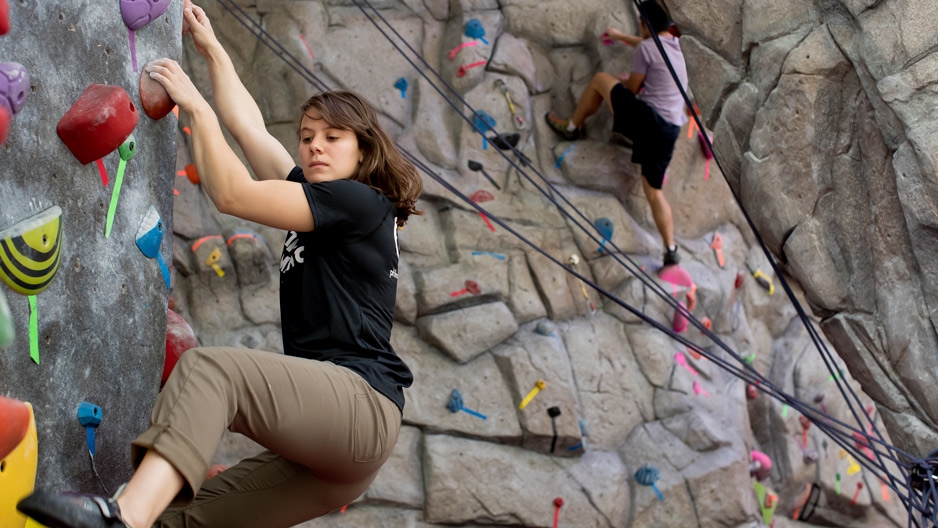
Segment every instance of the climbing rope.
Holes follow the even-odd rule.
[[[879,469],[889,479],[891,488],[907,506],[911,498],[917,503],[921,501],[916,498],[906,497],[896,485],[894,479],[880,459],[875,467],[859,454],[859,450],[853,447],[853,439],[856,434],[867,436],[865,432],[832,418],[785,393],[766,380],[696,319],[664,290],[662,286],[648,276],[642,269],[626,256],[627,261],[636,269],[633,270],[614,253],[610,252],[618,263],[624,266],[670,305],[687,317],[691,321],[704,333],[742,365],[743,370],[715,355],[709,350],[696,345],[657,322],[650,319],[642,313],[569,268],[526,239],[498,218],[464,195],[434,172],[417,158],[398,145],[402,153],[418,167],[470,206],[492,219],[509,232],[523,241],[550,260],[589,285],[612,301],[657,329],[667,334],[677,341],[707,357],[732,374],[744,380],[753,382],[758,389],[776,399],[785,403],[809,418],[847,452],[854,453],[859,461],[876,476],[880,476]],[[320,80],[236,4],[230,0],[217,0],[220,4],[299,75],[320,90],[327,90],[327,84]],[[589,220],[580,212],[545,178],[530,163],[524,163],[525,157],[508,143],[511,152],[518,156],[524,165],[535,172],[549,188],[550,192],[537,185],[524,170],[520,167],[504,152],[497,150],[515,169],[558,207],[564,216],[599,244],[601,240],[594,235],[594,231],[584,227],[554,199],[553,192],[559,196],[590,225]],[[424,73],[400,48],[356,0],[352,1],[418,72],[457,112],[474,130],[484,135],[485,131],[476,126],[436,84],[428,78]],[[869,449],[903,467],[901,463],[893,456],[880,453],[873,445],[881,446],[910,460],[918,460],[910,455],[886,443],[880,434],[877,439],[867,438]],[[476,114],[469,105],[408,44],[407,46],[441,82],[471,111],[470,116]],[[930,476],[935,473],[931,466],[920,460],[920,473],[926,484],[923,488],[934,490],[935,486]],[[365,4],[406,44],[406,40],[402,38],[366,0]],[[934,496],[938,495],[933,493],[925,503],[934,504]],[[783,277],[769,256],[778,277]],[[790,297],[794,297],[789,288],[783,283]],[[834,423],[848,432],[833,428]],[[816,339],[816,333],[812,333],[809,326],[809,334]],[[750,219],[750,226],[759,237]],[[699,118],[695,114],[694,119],[699,123]],[[497,131],[494,131],[497,138],[501,138]],[[623,253],[612,244],[619,254]],[[912,489],[905,485],[902,490]],[[768,251],[763,241],[763,250]],[[803,310],[799,309],[799,314],[803,315]],[[906,480],[911,483],[911,476]],[[833,370],[828,363],[829,370]],[[855,415],[859,424],[859,417]]]

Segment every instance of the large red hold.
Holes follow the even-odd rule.
[[[139,118],[137,110],[126,91],[122,87],[91,84],[81,95],[59,122],[57,128],[59,136],[77,159],[84,165],[99,159],[114,151],[128,138],[135,128]]]
[[[0,396],[0,460],[7,457],[21,442],[27,433],[30,421],[30,415],[28,407],[24,402],[11,398]]]
[[[182,354],[186,351],[199,345],[193,330],[187,322],[180,316],[172,310],[168,309],[167,314],[166,347],[164,367],[161,379],[160,388],[165,384]]]

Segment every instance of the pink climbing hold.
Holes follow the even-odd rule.
[[[679,265],[675,264],[676,265],[665,266],[659,271],[658,276],[661,279],[672,284],[689,288],[693,288],[694,284],[693,279],[687,271]]]
[[[675,310],[675,312],[672,324],[672,330],[677,333],[682,333],[687,329],[688,325],[688,320],[683,314],[681,310]],[[686,306],[682,300],[678,304],[686,310]]]
[[[760,451],[752,450],[751,454],[750,475],[761,481],[766,479],[770,476],[772,467],[772,461],[768,455]]]
[[[142,28],[160,16],[165,13],[171,3],[171,0],[120,0],[120,8],[123,21],[130,29],[135,30]]]

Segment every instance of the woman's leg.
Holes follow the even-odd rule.
[[[186,499],[198,495],[208,468],[225,428],[244,434],[291,463],[311,470],[307,478],[322,488],[327,482],[344,496],[374,475],[390,454],[397,439],[401,418],[400,412],[392,402],[372,389],[362,378],[350,370],[331,364],[265,352],[231,348],[196,348],[185,352],[157,401],[151,418],[152,426],[134,442],[134,459],[144,473],[130,482],[127,489],[136,488],[150,472],[149,461],[164,459],[176,470],[183,481],[179,498]],[[147,512],[160,511],[168,504],[165,493],[148,497],[145,491],[128,499],[124,516],[129,519],[143,519],[143,527],[153,520]],[[252,503],[263,514],[266,509],[265,502]],[[173,480],[172,474],[163,478],[163,484]],[[318,507],[329,506],[328,500]]]
[[[575,127],[581,127],[586,119],[597,111],[604,100],[606,101],[612,111],[612,106],[610,100],[610,95],[613,87],[620,83],[620,81],[608,73],[600,72],[593,77],[581,96],[579,100],[575,111],[571,117],[571,121]]]
[[[309,469],[266,450],[230,468],[204,483],[196,498],[188,504],[171,506],[155,521],[154,528],[210,527],[239,528],[287,528],[337,509],[349,503],[363,493],[375,478],[376,473],[356,482],[338,484],[317,478]]]

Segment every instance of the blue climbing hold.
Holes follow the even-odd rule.
[[[481,40],[486,45],[490,44],[484,37],[486,33],[484,27],[479,19],[474,18],[468,21],[465,28],[465,36],[475,39]]]
[[[487,145],[486,132],[491,129],[493,131],[497,123],[494,117],[493,117],[483,110],[477,110],[473,116],[473,126],[481,133],[483,140],[483,150],[487,149]]]
[[[92,456],[96,454],[95,441],[95,430],[100,424],[102,420],[102,411],[100,407],[92,403],[82,401],[78,408],[77,414],[80,424],[86,428],[86,441],[88,449]]]
[[[648,465],[644,465],[635,474],[635,478],[638,483],[645,486],[650,486],[654,490],[658,497],[659,501],[663,501],[664,499],[662,494],[655,484],[659,478],[660,474],[659,469]]]
[[[394,84],[394,88],[398,89],[401,93],[401,97],[404,98],[406,97],[406,92],[408,88],[408,82],[404,77],[400,77]]]
[[[461,410],[486,421],[487,416],[472,410],[468,409],[463,406],[463,400],[461,394],[457,389],[454,388],[446,405],[446,407],[450,412],[455,413]]]
[[[606,242],[611,240],[614,230],[613,222],[607,218],[603,217],[595,220],[594,225],[602,237],[598,251],[601,254],[604,250],[604,246]]]

